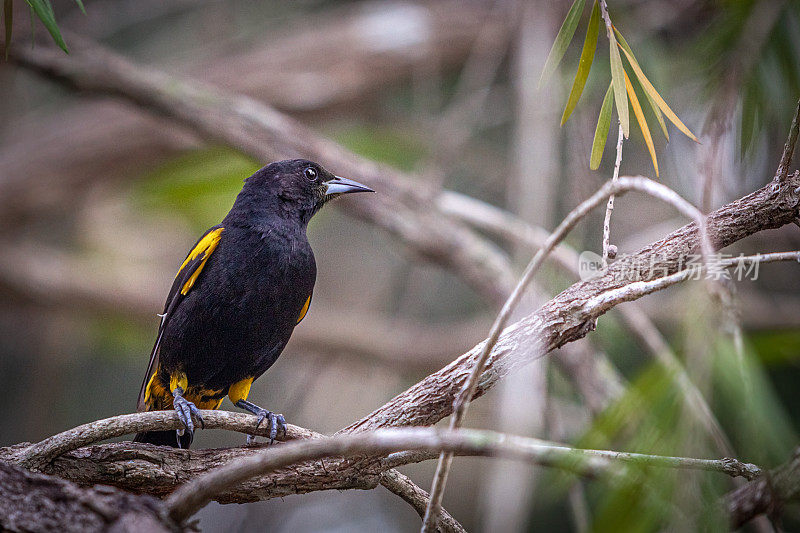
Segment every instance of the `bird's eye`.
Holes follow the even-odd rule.
[[[318,175],[317,170],[312,167],[309,167],[305,169],[304,173],[306,177],[310,180],[315,181]]]

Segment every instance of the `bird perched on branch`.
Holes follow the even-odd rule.
[[[373,191],[360,183],[333,175],[316,163],[300,159],[276,162],[264,167],[248,178],[230,211],[220,224],[209,229],[193,247],[179,268],[165,304],[157,336],[139,395],[138,410],[176,410],[185,428],[177,431],[152,431],[136,434],[135,441],[186,448],[192,443],[194,419],[202,425],[199,409],[218,409],[226,394],[233,404],[258,416],[257,427],[266,420],[269,425],[271,442],[285,427],[285,418],[247,401],[252,383],[275,362],[287,343],[296,325],[305,317],[310,305],[316,274],[315,258],[306,236],[308,221],[330,199],[348,193]]]

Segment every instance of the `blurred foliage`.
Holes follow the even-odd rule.
[[[714,100],[725,94],[726,84],[739,102],[722,102],[724,109],[720,112],[732,114],[737,103],[739,108],[739,151],[742,158],[753,153],[754,143],[764,131],[767,125],[784,124],[787,112],[794,107],[800,94],[800,2],[794,1],[776,2],[772,0],[719,0],[709,26],[699,34],[696,53],[703,58],[718,58],[709,64],[699,64],[702,71],[698,73],[706,82],[709,100]]]
[[[260,167],[257,162],[232,149],[224,147],[214,147],[187,152],[166,163],[156,170],[135,183],[132,198],[134,205],[155,212],[171,212],[180,216],[187,220],[196,231],[202,231],[216,224],[225,216],[242,186],[244,179]]]
[[[329,132],[330,136],[336,141],[352,151],[358,154],[378,162],[384,163],[406,171],[412,171],[418,162],[428,153],[419,138],[413,135],[389,128],[365,124],[350,124]]]

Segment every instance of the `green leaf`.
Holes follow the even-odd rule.
[[[652,111],[654,114],[666,139],[669,141],[669,134],[661,111],[657,104],[648,91],[644,89],[644,92],[647,98]],[[625,39],[619,31],[614,26],[614,31],[618,40],[619,44],[623,49],[628,57],[632,58],[631,65],[635,62],[636,64],[633,71],[641,70],[632,50]],[[644,86],[641,82],[643,90]]]
[[[575,0],[572,5],[556,37],[553,45],[546,60],[538,85],[539,88],[550,78],[560,62],[565,52],[573,37],[585,4],[585,0]]]
[[[75,0],[76,3],[84,15],[86,15],[86,11],[83,3],[82,0]]]
[[[619,119],[625,138],[629,137],[630,130],[629,125],[629,117],[628,102],[624,79],[625,73],[620,56],[617,42],[613,35],[609,35],[610,43],[610,62],[612,77],[612,84],[614,92],[615,103]]]
[[[561,121],[561,126],[565,123],[575,108],[581,96],[591,68],[596,49],[599,32],[600,11],[598,2],[596,0],[593,6],[585,39],[576,74]]]
[[[613,87],[613,82],[609,86],[604,98],[598,120],[592,146],[590,161],[590,170],[596,170],[599,168],[609,131],[614,98]]]
[[[740,133],[739,138],[740,158],[744,159],[747,153],[751,148],[755,134],[758,129],[759,101],[761,96],[757,80],[753,77],[745,84],[742,102]]]
[[[12,33],[13,21],[13,0],[4,0],[4,16],[5,38],[5,59],[8,60],[10,46]]]
[[[41,21],[56,43],[64,52],[68,53],[67,47],[61,35],[60,31],[56,22],[53,10],[49,0],[25,0],[29,5],[35,14]]]

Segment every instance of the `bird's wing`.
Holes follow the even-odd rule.
[[[208,259],[219,244],[224,228],[219,225],[211,228],[201,237],[191,250],[177,272],[176,276],[166,301],[160,324],[156,341],[152,350],[147,370],[141,386],[137,406],[138,411],[146,410],[145,395],[148,383],[158,365],[159,349],[163,334],[168,323],[176,308],[189,292],[195,284]]]

